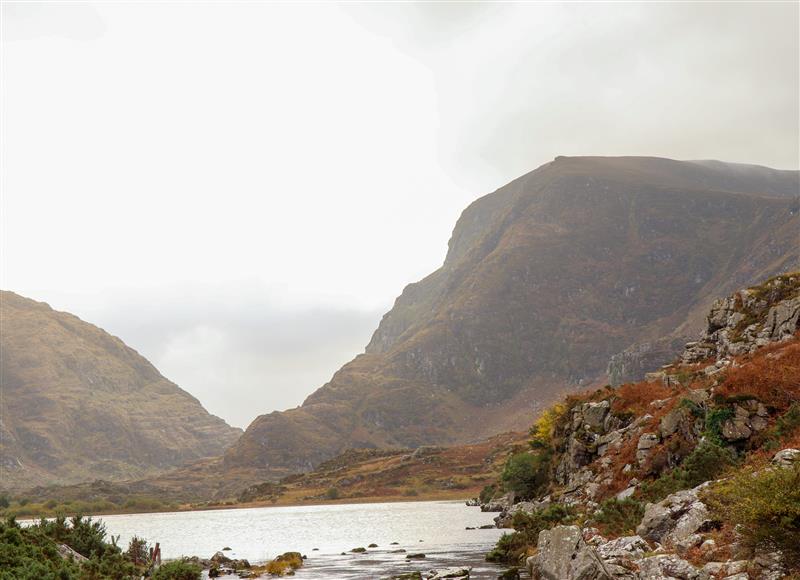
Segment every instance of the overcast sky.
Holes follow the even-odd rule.
[[[381,316],[404,286],[440,266],[454,222],[467,203],[558,155],[656,155],[686,159],[719,159],[795,169],[798,165],[798,3],[710,4],[347,4],[171,3],[31,4],[4,2],[2,9],[2,287],[51,304],[101,326],[144,354],[168,377],[199,398],[210,411],[243,428],[258,414],[296,405],[364,347]]]

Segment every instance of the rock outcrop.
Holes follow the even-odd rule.
[[[709,531],[715,524],[707,507],[700,499],[698,494],[705,484],[696,488],[680,491],[670,495],[660,502],[647,505],[644,516],[636,531],[643,538],[664,544],[674,546],[700,531]]]
[[[699,331],[711,297],[720,296],[798,264],[798,173],[729,165],[630,157],[626,158],[559,158],[474,202],[464,211],[455,228],[443,267],[419,282],[409,285],[384,317],[364,353],[346,365],[297,409],[260,416],[225,456],[225,466],[307,470],[348,447],[410,447],[467,442],[507,430],[526,428],[531,416],[566,391],[604,380],[609,358],[635,344],[692,335]]]
[[[640,536],[631,536],[608,540],[590,530],[582,530],[577,526],[558,526],[551,529],[540,532],[537,547],[537,554],[527,559],[526,565],[532,578],[539,580],[654,580],[658,579],[709,580],[711,576],[674,554],[647,555],[653,548]]]
[[[756,287],[749,288],[715,302],[707,318],[707,325],[700,340],[687,343],[682,358],[683,364],[690,364],[709,359],[717,359],[754,352],[757,348],[792,338],[800,328],[800,274],[778,276]]]

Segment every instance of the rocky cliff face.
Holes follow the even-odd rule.
[[[444,266],[424,279],[406,287],[375,333],[364,354],[349,362],[297,409],[258,417],[225,458],[226,465],[308,469],[346,447],[405,446],[466,442],[501,431],[526,426],[535,411],[566,390],[604,380],[610,357],[634,345],[648,342],[659,363],[673,356],[684,339],[699,330],[711,297],[723,295],[763,277],[784,271],[798,262],[798,173],[709,162],[682,162],[651,158],[559,158],[471,204],[462,214],[453,233]],[[622,377],[639,374],[647,365],[629,356]],[[666,344],[653,342],[668,336]]]
[[[116,479],[157,473],[191,459],[219,455],[238,438],[241,431],[227,425],[223,420],[208,413],[196,399],[166,379],[145,359],[118,339],[70,314],[54,311],[47,305],[4,291],[0,295],[2,362],[0,412],[0,486],[7,489],[43,484],[76,482],[99,478]]]
[[[800,568],[800,552],[795,538],[800,531],[794,518],[776,515],[797,509],[800,474],[800,348],[800,272],[778,276],[713,303],[701,340],[690,342],[679,359],[648,375],[647,382],[600,389],[567,399],[534,425],[531,451],[524,452],[543,457],[548,483],[518,502],[519,493],[503,495],[503,488],[483,508],[501,512],[495,520],[499,527],[514,527],[512,539],[500,542],[490,556],[525,561],[532,577],[571,580],[685,578],[778,579]],[[536,556],[524,558],[536,546]]]
[[[710,358],[721,359],[727,356],[750,353],[772,342],[792,339],[800,326],[800,273],[776,277],[759,286],[742,290],[731,296],[715,301],[707,318],[707,326],[699,341],[688,342],[681,360],[686,364],[696,363]]]

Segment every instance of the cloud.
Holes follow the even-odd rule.
[[[797,3],[422,3],[391,4],[187,3],[105,3],[89,5],[66,3],[3,3],[4,188],[0,218],[2,286],[74,313],[120,336],[211,410],[240,426],[258,414],[296,405],[364,347],[383,312],[404,287],[440,266],[457,216],[469,202],[559,155],[656,155],[685,159],[717,159],[798,168],[799,35]]]
[[[228,291],[213,287],[163,288],[157,292],[133,293],[121,291],[96,295],[91,304],[74,313],[119,337],[153,363],[166,377],[194,395],[211,411],[236,426],[245,427],[259,414],[298,406],[315,388],[323,385],[342,364],[363,350],[382,314],[380,310],[365,311],[324,305],[309,307],[285,304],[268,289],[257,285]]]
[[[350,12],[360,24],[392,39],[396,46],[433,69],[438,92],[441,127],[440,155],[458,183],[474,183],[488,174],[514,178],[559,155],[655,155],[686,159],[717,159],[789,168],[798,168],[798,111],[800,63],[797,26],[799,5],[795,3],[525,3],[513,5],[442,5],[426,10],[415,5],[350,7]],[[443,13],[454,17],[447,25]]]

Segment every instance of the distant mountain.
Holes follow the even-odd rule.
[[[154,366],[119,339],[70,314],[53,310],[49,306],[3,290],[0,297],[0,488],[15,488],[54,483],[70,483],[95,479],[119,479],[155,474],[190,460],[220,454],[239,437],[241,430],[229,426],[221,419],[208,413],[196,399],[162,376]]]
[[[626,380],[676,356],[685,337],[697,334],[711,300],[798,265],[800,221],[800,173],[712,161],[687,161],[638,157],[560,157],[471,204],[458,219],[443,266],[419,282],[407,286],[381,322],[366,349],[296,409],[259,416],[225,455],[225,466],[307,470],[348,447],[386,447],[469,442],[502,431],[527,427],[535,411],[567,390],[606,380],[610,358],[627,349],[628,365],[610,369]],[[636,361],[637,352],[649,353],[646,362]]]

